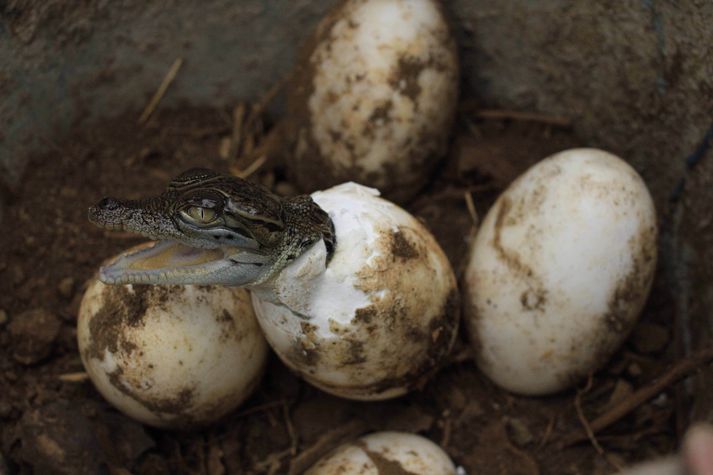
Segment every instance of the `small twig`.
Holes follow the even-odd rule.
[[[238,154],[241,142],[243,127],[245,121],[246,111],[246,103],[240,103],[233,109],[233,126],[230,140],[230,144],[227,159],[231,161],[235,159]]]
[[[600,456],[601,456],[614,468],[618,471],[621,471],[623,467],[610,457],[609,456],[599,443],[591,428],[590,424],[583,411],[581,404],[581,399],[582,395],[587,393],[591,389],[593,382],[593,375],[590,373],[586,386],[583,390],[578,390],[574,402],[575,408],[579,419],[592,445]]]
[[[256,413],[263,412],[270,409],[280,406],[284,404],[284,400],[280,400],[276,401],[272,401],[261,404],[247,409],[239,413],[234,417],[240,418]]]
[[[479,225],[479,217],[477,213],[475,205],[470,191],[465,191],[464,196],[467,208],[471,218],[473,227],[477,228]]]
[[[463,363],[469,361],[473,361],[475,357],[470,347],[464,345],[460,348],[456,347],[451,353],[446,362],[445,366],[453,364],[458,364]]]
[[[347,439],[361,434],[367,430],[367,426],[362,420],[353,420],[348,423],[334,429],[324,434],[311,446],[303,451],[292,460],[288,474],[291,475],[297,475],[301,474],[311,466],[326,453]]]
[[[275,83],[271,87],[263,96],[253,107],[253,114],[258,116],[263,114],[266,108],[283,88],[292,75],[288,74]]]
[[[77,372],[73,373],[67,373],[59,375],[58,379],[63,382],[77,383],[81,383],[89,379],[89,375],[85,372]]]
[[[589,424],[592,432],[596,433],[615,423],[645,402],[663,391],[668,387],[698,371],[703,366],[713,361],[713,348],[707,348],[688,358],[679,361],[661,376],[622,400]],[[559,446],[563,448],[576,444],[588,438],[578,431],[562,437]]]
[[[593,382],[593,377],[590,373],[586,386],[583,390],[578,390],[574,400],[574,405],[579,419],[592,445],[600,455],[604,455],[604,451],[598,442],[584,413],[581,404],[582,395],[587,393],[591,389]]]
[[[258,472],[265,473],[269,475],[273,475],[277,474],[280,470],[282,465],[282,459],[290,455],[290,449],[285,449],[285,450],[274,452],[268,455],[265,459],[255,464],[253,468]]]
[[[619,435],[600,435],[597,439],[610,445],[614,445],[625,450],[629,450],[638,446],[640,441],[653,435],[669,433],[669,429],[667,424],[659,424],[636,432]]]
[[[294,427],[291,420],[288,406],[286,401],[283,401],[283,415],[288,434],[291,442],[290,447],[290,453],[293,458],[296,455],[299,441]]]
[[[556,424],[557,418],[557,413],[551,416],[547,426],[543,435],[537,447],[538,451],[539,450],[544,447],[547,443],[553,431]]]
[[[441,447],[446,448],[449,446],[452,427],[451,415],[450,410],[446,409],[443,413],[444,418],[443,423],[443,430],[441,439],[440,444]]]
[[[465,120],[465,123],[469,133],[476,139],[479,139],[483,137],[483,135],[479,128],[470,120]]]
[[[244,170],[237,169],[237,167],[231,167],[231,172],[236,176],[240,178],[246,178],[254,173],[262,166],[263,166],[267,159],[267,155],[262,155],[254,161]]]
[[[501,434],[502,440],[504,440],[507,445],[507,447],[510,451],[523,459],[523,460],[528,462],[529,468],[532,475],[540,475],[539,467],[535,459],[526,451],[521,449],[514,444],[513,444],[508,435],[506,426],[504,421],[501,419],[498,429]]]
[[[145,108],[138,120],[138,125],[143,125],[149,118],[166,92],[168,88],[174,80],[183,63],[183,58],[177,58],[174,62],[157,90]]]
[[[571,119],[561,116],[556,116],[533,112],[526,112],[510,110],[479,110],[475,113],[477,117],[487,119],[508,119],[520,121],[535,122],[562,127],[571,127],[572,123]]]

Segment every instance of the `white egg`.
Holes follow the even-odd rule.
[[[360,438],[339,447],[319,461],[304,474],[307,475],[369,475],[392,474],[427,475],[456,475],[456,469],[453,463],[445,452],[437,445],[428,439],[414,434],[399,432],[378,432]]]
[[[612,154],[597,149],[573,149],[552,156],[540,162],[517,179],[499,198],[488,213],[473,243],[464,282],[466,324],[477,354],[479,368],[497,384],[513,392],[530,395],[548,394],[571,386],[603,365],[625,339],[634,325],[648,295],[656,264],[657,215],[650,195],[640,176],[626,163]]]
[[[351,180],[380,189],[388,197],[402,200],[416,193],[426,182],[439,159],[444,155],[455,113],[458,92],[459,70],[456,47],[438,1],[430,0],[350,0],[341,4],[323,20],[303,53],[290,86],[287,127],[291,157],[289,163],[299,184],[311,191]]]
[[[85,293],[80,307],[78,325],[78,340],[81,357],[86,370],[99,392],[118,409],[141,422],[158,427],[182,428],[205,425],[219,418],[235,408],[251,394],[260,381],[267,358],[267,345],[254,316],[248,291],[242,289],[201,286],[111,286],[94,279]]]
[[[378,197],[378,191],[351,182],[312,195],[315,202],[330,215],[336,230],[336,246],[334,254],[325,270],[326,248],[321,240],[281,272],[267,288],[253,291],[253,302],[258,320],[270,345],[284,362],[311,383],[332,394],[355,399],[383,399],[404,394],[434,371],[450,350],[455,338],[459,316],[459,300],[455,277],[447,258],[431,234],[418,220],[396,205]]]

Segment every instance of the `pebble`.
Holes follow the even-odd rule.
[[[4,400],[0,400],[0,418],[7,418],[11,415],[13,408],[9,401]],[[0,475],[4,472],[0,471]]]
[[[26,473],[66,475],[107,473],[107,462],[111,461],[118,466],[109,469],[108,473],[130,473],[121,466],[134,466],[139,458],[156,445],[141,425],[124,416],[119,418],[97,402],[74,397],[72,400],[57,399],[30,410],[26,410],[13,431],[18,442],[13,454],[13,461],[19,463]]]
[[[664,326],[652,323],[642,322],[636,326],[631,337],[631,342],[636,350],[642,354],[648,354],[659,353],[666,349],[670,339],[669,332]]]
[[[635,362],[633,362],[628,366],[627,370],[628,374],[634,377],[636,377],[641,376],[642,372],[643,372],[639,364]]]
[[[525,446],[533,441],[534,437],[526,424],[519,419],[507,417],[505,421],[515,445],[521,447]]]
[[[12,275],[13,283],[16,285],[20,285],[25,280],[26,276],[25,272],[24,271],[20,265],[15,265],[12,269]]]
[[[64,298],[68,300],[73,296],[73,292],[75,285],[75,279],[71,277],[65,277],[59,282],[58,287],[58,291],[60,295]]]
[[[60,189],[60,196],[64,198],[75,198],[78,194],[77,188],[66,186]]]
[[[61,324],[59,318],[49,311],[42,308],[37,308],[14,315],[8,326],[8,330],[12,339],[13,357],[17,362],[27,365],[36,363],[49,356],[54,342],[60,332]]]
[[[462,410],[466,405],[468,401],[466,396],[462,390],[457,387],[453,387],[447,396],[449,403],[449,407],[458,412]]]

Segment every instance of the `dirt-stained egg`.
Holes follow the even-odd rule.
[[[656,215],[652,199],[643,180],[626,162],[607,152],[595,149],[572,149],[552,156],[533,166],[506,189],[488,212],[473,242],[464,281],[465,321],[481,370],[497,384],[510,391],[530,395],[543,395],[568,388],[603,365],[624,341],[637,320],[652,283],[657,257],[657,234]]]
[[[332,219],[336,235],[336,250],[325,268],[327,254],[324,242],[320,241],[284,269],[265,289],[253,289],[254,306],[258,320],[270,345],[285,363],[312,384],[334,395],[361,400],[382,399],[399,396],[423,382],[438,366],[451,349],[456,334],[459,317],[459,298],[454,273],[445,255],[429,231],[414,217],[396,205],[378,197],[378,191],[351,182],[312,194],[313,199]]]
[[[287,127],[288,163],[298,183],[309,192],[347,181],[354,181],[377,188],[388,198],[401,201],[416,193],[425,183],[439,160],[444,155],[455,112],[458,93],[459,69],[455,43],[438,0],[349,0],[342,3],[323,20],[304,49],[289,87]]]
[[[267,358],[267,345],[255,318],[248,291],[238,288],[198,286],[177,286],[107,285],[93,279],[83,297],[78,317],[78,343],[83,364],[95,386],[107,400],[124,413],[148,425],[169,428],[184,428],[207,425],[234,409],[251,394],[260,381]]]
[[[324,457],[308,470],[304,475],[369,475],[392,474],[427,475],[456,475],[456,468],[447,454],[437,445],[424,437],[410,433],[385,431],[373,433],[342,445]]]

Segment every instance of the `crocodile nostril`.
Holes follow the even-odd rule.
[[[110,211],[118,208],[120,203],[116,200],[112,198],[104,198],[98,203],[97,207],[104,210],[108,210]]]

